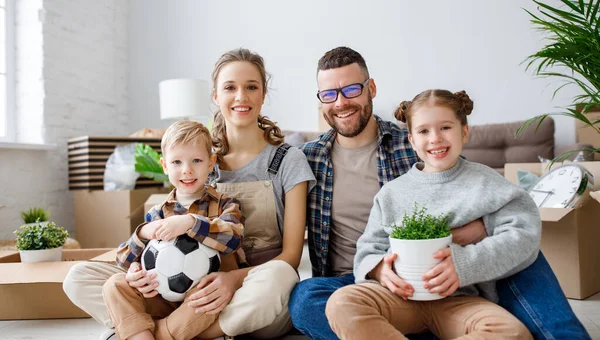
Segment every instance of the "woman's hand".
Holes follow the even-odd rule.
[[[386,255],[378,265],[369,273],[369,277],[375,279],[383,286],[389,289],[393,293],[401,297],[406,300],[414,294],[414,288],[398,276],[393,269],[393,263],[397,256],[396,253]]]
[[[191,295],[187,305],[195,309],[196,313],[218,314],[228,305],[232,298],[234,293],[243,285],[237,273],[238,270],[228,272],[218,272],[212,273],[202,278],[195,289],[199,290]]]
[[[154,280],[157,274],[155,273],[148,275],[146,271],[142,269],[140,263],[134,261],[129,268],[125,278],[130,286],[136,289],[146,298],[150,298],[155,297],[159,293],[155,290],[158,286],[158,282]]]
[[[442,259],[444,260],[422,276],[424,281],[425,281],[424,288],[429,290],[430,293],[437,293],[442,296],[448,296],[454,293],[459,288],[459,280],[452,258],[451,248],[444,248],[435,253],[433,257],[437,259]]]

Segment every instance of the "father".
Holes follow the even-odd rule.
[[[308,239],[313,278],[300,282],[293,291],[289,304],[292,320],[296,328],[313,339],[338,339],[329,326],[325,313],[326,302],[334,291],[344,286],[354,283],[353,264],[357,240],[364,231],[372,205],[373,198],[381,186],[408,171],[417,158],[407,139],[407,130],[389,122],[385,122],[372,113],[372,102],[377,90],[375,82],[369,75],[365,60],[359,53],[347,47],[339,47],[327,52],[319,61],[317,73],[318,93],[321,113],[332,129],[320,136],[317,140],[304,144],[302,148],[316,177],[317,184],[308,197]],[[544,256],[540,253],[536,261],[525,270],[508,278],[498,281],[499,304],[516,316],[527,326],[536,339],[589,339],[589,335],[574,314]],[[464,227],[453,230],[453,241],[462,245],[476,242],[486,236],[482,221],[477,220]]]

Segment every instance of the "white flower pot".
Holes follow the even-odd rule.
[[[39,250],[20,250],[20,257],[22,263],[45,262],[53,262],[62,260],[62,251],[63,247]]]
[[[392,253],[399,254],[394,262],[394,269],[398,276],[408,283],[412,285],[414,289],[414,293],[410,300],[425,301],[444,298],[438,294],[433,294],[423,287],[424,283],[422,279],[423,274],[442,261],[433,258],[433,254],[439,250],[449,246],[452,240],[452,235],[443,238],[423,240],[404,240],[389,238]]]

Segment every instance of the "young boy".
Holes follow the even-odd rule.
[[[158,283],[154,281],[143,287],[136,287],[135,270],[129,269],[133,262],[139,262],[144,249],[150,239],[171,240],[180,235],[185,234],[218,251],[223,255],[221,270],[234,269],[226,268],[232,260],[245,265],[245,257],[241,248],[243,235],[243,217],[237,200],[220,193],[205,183],[216,161],[216,155],[212,154],[212,146],[210,132],[202,124],[191,121],[180,121],[171,125],[166,131],[161,142],[163,156],[160,161],[174,188],[165,202],[150,209],[145,218],[145,222],[136,228],[130,238],[119,246],[117,257],[117,264],[130,272],[113,275],[103,286],[103,295],[116,332],[120,339],[191,339],[203,331],[215,321],[217,314],[196,313],[187,303],[189,295],[198,290],[193,288],[187,293],[183,302],[170,302],[157,295],[156,288]],[[155,274],[149,279],[155,279]]]

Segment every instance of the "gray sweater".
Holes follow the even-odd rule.
[[[488,237],[474,245],[461,246],[456,244],[451,244],[452,257],[459,279],[460,287],[454,295],[480,295],[494,302],[498,301],[495,280],[509,276],[522,270],[534,262],[538,255],[541,235],[541,222],[538,209],[528,193],[509,182],[494,170],[484,165],[460,159],[455,167],[439,173],[429,173],[421,171],[423,163],[416,163],[410,171],[383,186],[375,197],[374,202],[364,234],[357,240],[357,250],[354,262],[354,272],[357,284],[368,280],[367,275],[382,259],[389,251],[390,247],[388,237],[394,224],[400,224],[404,213],[411,215],[416,202],[419,207],[426,207],[430,215],[440,215],[451,212],[449,223],[451,228],[459,227],[479,218],[483,218]]]

